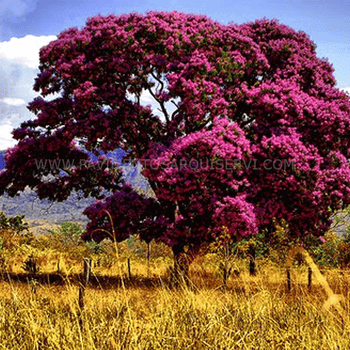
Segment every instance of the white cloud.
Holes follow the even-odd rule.
[[[141,95],[140,102],[140,104],[144,106],[149,105],[155,105],[156,101],[154,100],[152,96],[148,90],[144,90]]]
[[[44,36],[36,37],[32,35],[28,35],[22,38],[12,38],[10,41],[0,42],[0,150],[12,147],[18,142],[12,138],[12,133],[13,128],[18,127],[23,121],[34,118],[32,114],[26,108],[27,103],[31,101],[38,95],[33,89],[35,79],[38,72],[39,60],[39,52],[40,48],[46,45],[51,41],[56,39],[56,36]],[[0,14],[6,4],[0,1]]]
[[[160,106],[157,101],[156,101],[148,90],[143,90],[141,95],[140,98],[140,104],[143,106],[151,105],[151,107],[153,114],[158,116],[164,123],[165,119],[165,118],[163,113],[160,108]],[[176,108],[173,103],[169,101],[165,103],[165,107],[169,115],[170,115],[174,112]],[[136,101],[135,96],[128,93],[127,96],[130,100],[135,101]],[[178,104],[180,101],[179,97],[173,101]]]
[[[16,145],[17,141],[12,138],[12,134],[11,133],[13,129],[13,128],[12,124],[11,126],[8,122],[4,124],[0,124],[0,150],[5,150]]]
[[[21,106],[22,106],[26,104],[26,101],[22,100],[24,99],[16,98],[12,98],[8,97],[6,98],[0,99],[0,102],[2,102],[10,106],[16,106],[14,107]]]
[[[30,68],[37,69],[39,65],[39,52],[40,48],[46,45],[51,41],[56,39],[57,37],[52,35],[50,36],[41,36],[39,37],[31,35],[28,35],[22,38],[11,38],[10,41],[0,42],[0,54],[1,60],[5,60],[12,64]]]

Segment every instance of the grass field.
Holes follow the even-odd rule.
[[[230,276],[227,288],[223,288],[221,280],[211,256],[198,258],[190,268],[191,285],[172,289],[167,273],[172,263],[170,257],[151,259],[149,266],[143,258],[131,259],[132,279],[128,278],[126,258],[122,256],[107,267],[93,267],[90,283],[85,292],[85,303],[83,311],[78,306],[79,273],[82,269],[81,261],[61,258],[60,274],[57,273],[57,256],[51,252],[41,259],[40,272],[35,276],[23,272],[19,256],[12,258],[6,272],[2,273],[0,283],[1,298],[0,303],[0,349],[179,349],[350,349],[349,295],[350,275],[334,270],[324,274],[334,292],[343,294],[345,298],[341,305],[345,312],[341,317],[333,306],[328,311],[323,306],[328,296],[316,280],[309,291],[307,287],[307,266],[292,268],[292,292],[286,291],[286,276],[282,267],[265,260],[259,263],[259,272],[257,276],[249,276],[246,261],[238,261],[239,276]]]
[[[313,265],[312,286],[308,289],[308,261],[306,257],[303,264],[294,264],[291,268],[291,290],[287,290],[286,267],[286,255],[281,253],[280,248],[257,258],[258,273],[255,277],[249,274],[247,257],[230,256],[233,271],[225,287],[223,282],[222,255],[216,251],[200,255],[190,266],[190,283],[173,286],[171,275],[173,260],[171,250],[166,246],[152,242],[149,246],[133,237],[117,245],[106,242],[102,244],[84,243],[80,240],[81,226],[71,223],[66,223],[44,235],[32,231],[15,234],[9,229],[0,229],[0,349],[65,349],[153,349],[338,349],[350,350],[350,270],[326,269],[317,275],[318,268]],[[93,260],[89,282],[84,290],[81,286],[84,257]],[[328,255],[321,262],[334,259],[335,246],[330,236],[324,250]],[[79,289],[85,297],[79,299]],[[343,296],[338,298],[333,293]]]

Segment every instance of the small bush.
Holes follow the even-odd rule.
[[[70,222],[64,222],[60,224],[59,228],[52,230],[48,231],[51,232],[49,233],[59,238],[60,241],[65,245],[69,246],[74,245],[80,242],[81,242],[81,236],[84,231],[84,229],[79,224]]]
[[[5,231],[13,235],[19,235],[23,233],[25,231],[29,232],[29,227],[28,223],[24,222],[25,215],[18,216],[12,217],[8,217],[2,212],[0,212],[0,231]]]

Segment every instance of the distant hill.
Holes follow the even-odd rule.
[[[59,203],[52,202],[48,200],[39,200],[35,192],[27,188],[23,193],[13,198],[6,195],[0,197],[0,210],[9,216],[26,215],[26,218],[34,222],[39,221],[53,222],[58,224],[65,221],[72,221],[84,223],[88,222],[87,217],[82,214],[85,208],[93,203],[95,200],[94,198],[80,199],[77,193],[73,193],[66,201]],[[121,164],[123,171],[125,181],[137,186],[145,189],[149,186],[147,181],[140,173],[140,166],[134,166],[122,164],[122,158],[126,153],[121,150],[116,150],[105,155],[114,162]],[[6,151],[0,151],[0,169],[5,169],[5,161],[4,157]],[[96,161],[97,157],[89,153],[92,159]]]
[[[2,150],[4,151],[0,151],[0,170],[4,169],[5,167],[5,156],[6,150]]]

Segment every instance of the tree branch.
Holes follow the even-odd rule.
[[[159,100],[155,95],[150,87],[148,87],[148,90],[153,98],[158,102],[161,108],[161,110],[164,115],[166,119],[167,124],[168,126],[170,122],[169,117],[169,116],[166,109],[165,110],[164,102]]]

